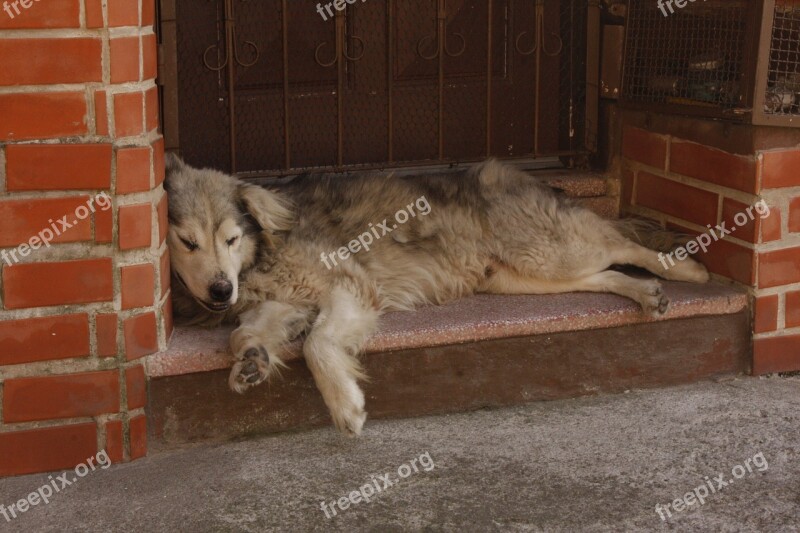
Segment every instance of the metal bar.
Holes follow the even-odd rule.
[[[336,26],[336,47],[337,69],[337,166],[341,167],[343,163],[344,135],[343,112],[343,99],[344,81],[346,61],[343,53],[344,43],[344,11],[337,11],[335,20]]]
[[[158,83],[161,87],[163,103],[160,109],[163,115],[162,124],[162,132],[164,137],[165,149],[171,151],[180,149],[178,64],[177,47],[177,29],[175,0],[161,0],[160,5],[160,18],[159,35],[161,42],[159,49],[159,60]]]
[[[234,9],[233,0],[225,0],[225,22],[226,44],[227,68],[227,83],[229,106],[229,135],[230,147],[231,169],[232,174],[236,172],[236,132],[235,123],[236,119],[235,108],[235,67],[234,48],[235,44],[234,37]]]
[[[475,158],[469,158],[454,160],[444,160],[433,165],[430,160],[425,160],[405,162],[396,162],[391,165],[384,163],[374,163],[351,165],[340,167],[327,166],[321,167],[296,167],[288,171],[277,170],[273,172],[267,171],[258,171],[239,173],[237,177],[247,180],[254,180],[259,179],[263,180],[284,178],[305,173],[353,173],[363,171],[388,170],[394,169],[441,168],[454,168],[466,164],[485,162],[485,158],[481,157]],[[552,159],[553,166],[548,168],[564,168],[558,158],[564,156],[588,155],[589,152],[582,150],[560,150],[546,153],[537,158],[533,158],[529,153],[517,156],[504,157],[503,160],[513,163],[519,162],[524,163],[535,163],[540,164],[547,163],[548,158]]]
[[[438,100],[439,104],[438,115],[438,159],[444,160],[444,68],[444,60],[446,45],[446,0],[439,0],[437,8],[438,57]]]
[[[757,71],[761,49],[762,28],[763,18],[766,13],[770,13],[770,24],[772,20],[771,18],[774,13],[774,0],[772,0],[773,11],[767,11],[766,6],[767,0],[758,0],[748,5],[746,13],[747,20],[745,36],[741,43],[742,59],[742,80],[751,80],[756,83]],[[742,82],[740,90],[741,100],[738,107],[745,109],[753,109],[754,85]],[[771,26],[768,38],[771,42]]]
[[[287,170],[291,168],[290,133],[289,104],[289,69],[288,46],[288,0],[282,0],[282,35],[283,77],[283,97],[284,119],[284,166]]]
[[[540,93],[541,77],[540,73],[541,53],[544,41],[543,30],[544,5],[543,0],[537,0],[535,7],[535,20],[534,24],[535,32],[534,38],[536,43],[535,52],[535,79],[534,96],[535,100],[534,119],[534,143],[533,154],[535,157],[539,156],[539,129],[540,107]]]
[[[387,107],[388,135],[387,144],[388,152],[387,161],[391,163],[394,159],[393,154],[393,91],[394,47],[393,35],[394,15],[394,0],[388,0],[387,7],[387,49]]]
[[[487,77],[486,81],[487,85],[486,98],[486,152],[487,158],[491,153],[491,144],[492,94],[493,66],[493,36],[492,32],[493,28],[493,0],[487,0],[487,14],[488,18],[487,27]]]
[[[770,52],[773,35],[773,27],[775,15],[775,0],[763,0],[763,10],[760,23],[755,25],[755,30],[759,35],[758,50],[753,92],[752,123],[758,125],[769,125],[773,123],[764,112],[769,76]]]
[[[599,108],[599,79],[600,61],[599,57],[600,45],[600,9],[599,0],[590,0],[588,5],[587,22],[586,69],[585,113],[584,122],[584,147],[591,152],[597,149],[597,135]]]

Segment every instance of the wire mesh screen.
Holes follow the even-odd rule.
[[[800,116],[800,0],[775,0],[774,15],[769,53],[769,62],[766,93],[763,108],[764,114],[784,116]]]
[[[187,161],[251,175],[274,175],[312,169],[334,169],[479,160],[489,155],[507,158],[567,155],[584,152],[588,0],[367,0],[330,9],[316,0],[176,0],[180,148]]]
[[[695,107],[699,113],[718,114],[742,105],[747,88],[744,79],[748,2],[744,0],[712,0],[690,3],[680,9],[675,2],[658,2],[654,0],[630,0],[625,57],[622,98],[625,102],[663,106],[671,104]]]

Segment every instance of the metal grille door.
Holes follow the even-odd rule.
[[[190,164],[211,166],[253,177],[293,173],[308,169],[330,170],[443,163],[478,160],[490,155],[509,158],[575,155],[592,148],[595,123],[591,104],[587,115],[587,85],[596,93],[596,79],[590,79],[593,66],[587,64],[588,5],[586,0],[356,0],[340,10],[312,0],[168,0],[174,15],[175,70],[177,106],[165,106],[165,125],[177,124],[177,131],[164,131],[169,149],[178,147]]]

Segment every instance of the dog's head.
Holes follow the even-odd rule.
[[[167,154],[165,188],[168,193],[168,210],[170,226],[167,241],[170,252],[172,273],[177,280],[205,310],[218,313],[226,311],[239,300],[239,274],[254,265],[258,257],[277,242],[276,234],[290,229],[293,223],[293,213],[287,202],[275,193],[214,170],[192,168],[175,155]]]

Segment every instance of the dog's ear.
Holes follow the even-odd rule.
[[[243,211],[249,214],[262,229],[272,233],[289,230],[295,223],[295,216],[290,202],[277,193],[255,185],[242,183],[238,187],[238,199]]]
[[[165,155],[165,175],[164,188],[169,192],[171,188],[171,177],[176,173],[184,169],[186,165],[178,155],[172,152],[167,152]]]

